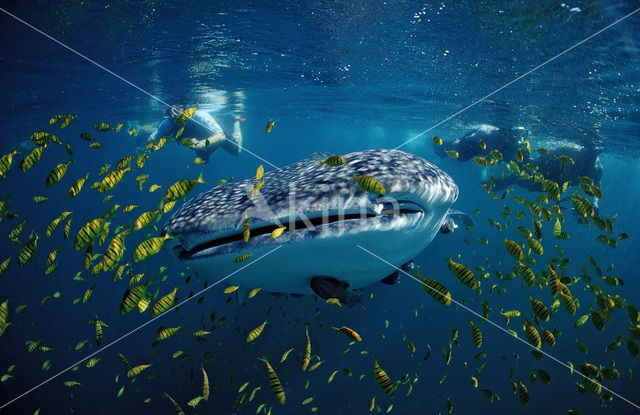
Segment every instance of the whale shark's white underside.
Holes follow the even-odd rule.
[[[256,258],[276,248],[281,247],[225,281],[229,284],[249,288],[261,287],[267,291],[288,293],[311,294],[310,281],[315,276],[329,276],[348,283],[351,288],[359,288],[378,281],[393,272],[393,268],[360,249],[359,245],[373,252],[398,267],[414,258],[433,240],[458,194],[458,188],[451,178],[436,166],[417,156],[397,150],[368,150],[345,155],[346,163],[338,168],[318,163],[332,154],[319,151],[300,161],[264,175],[264,184],[258,196],[251,198],[251,191],[257,181],[253,178],[216,187],[197,196],[182,206],[164,226],[163,232],[173,236],[164,244],[170,252],[208,278],[221,279]],[[371,176],[383,184],[387,192],[381,196],[362,191],[352,179],[353,174]],[[245,213],[249,218],[251,236],[246,244],[242,237],[242,226]],[[288,227],[280,237],[271,239],[270,232],[280,226]],[[234,263],[234,259],[243,254],[254,254],[246,263]]]

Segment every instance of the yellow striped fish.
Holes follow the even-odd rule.
[[[506,239],[504,240],[506,249],[511,256],[516,259],[520,260],[524,259],[524,255],[521,247],[515,242],[511,240]]]
[[[101,359],[97,357],[94,357],[87,361],[86,366],[88,368],[94,367]]]
[[[528,297],[530,301],[532,310],[537,317],[542,320],[546,322],[550,321],[550,316],[549,312],[547,308],[542,301],[535,299],[531,296]]]
[[[31,259],[37,248],[38,235],[35,234],[34,238],[30,239],[22,248],[19,254],[18,259],[18,264],[21,266],[27,263]]]
[[[139,244],[134,251],[133,256],[133,262],[140,262],[147,259],[156,254],[161,250],[165,241],[171,237],[168,233],[163,236],[159,237],[153,237],[146,240]]]
[[[473,342],[476,348],[482,348],[483,338],[481,330],[481,329],[474,324],[473,321],[469,321],[470,324],[472,328],[472,334]]]
[[[186,109],[177,117],[176,122],[178,124],[182,124],[191,118],[194,114],[198,107],[198,104],[194,107],[188,108]]]
[[[78,195],[82,188],[85,182],[89,177],[89,173],[87,173],[85,177],[82,177],[78,179],[73,183],[68,192],[68,197],[69,199],[73,198]]]
[[[308,329],[306,329],[306,343],[302,361],[302,371],[304,371],[307,369],[310,359],[311,351],[311,347],[310,338],[308,333]]]
[[[468,267],[463,264],[454,262],[450,257],[448,261],[451,270],[455,277],[465,285],[473,290],[479,289],[480,283],[476,278],[474,274]]]
[[[320,161],[319,160],[319,164],[325,164],[328,166],[333,167],[337,167],[342,165],[346,163],[346,161],[344,157],[339,155],[331,155],[333,156],[329,156],[327,159]]]
[[[267,134],[271,134],[270,133],[274,127],[277,120],[276,121],[272,121],[271,118],[267,123],[265,129]]]
[[[361,189],[369,193],[376,194],[384,194],[386,191],[383,185],[379,181],[372,177],[367,175],[356,176],[354,172],[351,181],[355,181],[360,188]]]
[[[342,332],[343,333],[353,340],[357,341],[358,342],[362,341],[361,337],[358,333],[351,329],[345,326],[343,326],[339,328],[335,327],[331,327],[338,332]]]
[[[61,163],[55,166],[48,175],[45,182],[46,188],[54,185],[60,181],[66,173],[68,166],[74,161],[70,160],[65,163]]]
[[[0,158],[0,178],[4,178],[4,177],[10,168],[12,164],[13,158],[14,155],[17,154],[17,150],[13,150],[12,152],[6,154],[1,157]]]
[[[174,327],[168,328],[162,327],[157,330],[156,335],[156,340],[160,341],[168,338],[172,336],[179,331],[181,327],[179,325],[178,327]]]
[[[181,180],[175,183],[168,188],[163,198],[163,202],[169,202],[176,201],[187,195],[192,192],[195,187],[196,183],[206,183],[202,177],[202,171],[198,178],[194,180]]]
[[[139,365],[131,368],[131,369],[127,371],[127,377],[130,378],[134,377],[141,373],[144,370],[150,367],[152,365],[148,364],[142,364],[144,365]]]
[[[394,395],[395,388],[391,380],[387,374],[380,366],[376,359],[374,362],[374,377],[379,386],[383,389],[386,394],[390,397]]]
[[[164,393],[165,397],[167,397],[171,402],[177,415],[185,415],[185,413],[177,402],[170,396],[166,393]]]
[[[536,276],[535,275],[533,271],[527,266],[521,263],[520,267],[520,271],[522,274],[524,283],[529,287],[535,285]]]
[[[538,331],[537,330],[534,326],[529,323],[525,323],[526,325],[525,330],[525,334],[527,339],[531,345],[538,349],[541,347],[541,343],[542,341]]]
[[[101,180],[98,190],[100,193],[104,193],[110,190],[118,184],[123,178],[126,172],[132,169],[128,167],[123,169],[117,169],[110,172]]]
[[[151,281],[148,281],[144,284],[127,290],[123,296],[120,306],[120,313],[125,314],[137,307],[138,302],[146,295],[146,291],[147,287],[151,284]],[[124,269],[126,265],[121,268]]]
[[[236,263],[237,263],[245,261],[247,259],[253,255],[254,254],[244,254],[237,257],[232,261]]]
[[[267,321],[265,321],[259,326],[255,328],[247,335],[246,342],[248,343],[253,341],[258,337],[259,337],[267,323]]]
[[[150,225],[152,221],[157,217],[155,216],[159,213],[156,211],[149,211],[142,213],[134,222],[133,227],[133,231],[136,231],[141,229]]]
[[[147,293],[145,296],[138,301],[137,306],[139,313],[144,313],[150,304],[151,300],[151,295]]]
[[[282,363],[286,360],[288,356],[294,349],[295,348],[291,348],[284,352],[281,358],[280,362]]]
[[[154,317],[166,311],[170,308],[173,303],[175,299],[175,295],[177,291],[177,287],[174,287],[173,291],[169,293],[164,296],[155,304],[153,306],[150,313]]]
[[[445,286],[438,281],[434,279],[427,278],[422,276],[416,271],[416,277],[420,279],[423,284],[424,291],[428,293],[433,299],[444,305],[449,306],[451,305],[451,295]]]
[[[279,403],[284,404],[286,399],[285,394],[280,381],[274,370],[266,359],[260,359],[265,362],[269,376],[270,386],[271,389]]]
[[[93,219],[86,223],[78,232],[75,239],[74,244],[74,248],[77,250],[84,248],[94,241],[93,240],[101,234],[104,228],[105,221],[107,216],[102,217]]]
[[[243,229],[243,239],[245,243],[247,243],[249,239],[250,235],[250,228],[249,223],[248,216],[249,215],[245,214]]]
[[[251,196],[249,197],[253,198],[256,197],[259,193],[264,184],[264,182],[262,181],[258,181],[254,186],[251,192]]]
[[[40,159],[42,155],[44,150],[47,146],[47,144],[44,144],[37,147],[30,152],[19,164],[19,168],[24,172],[26,172],[32,168]]]
[[[208,376],[203,366],[201,366],[202,371],[203,375],[203,393],[202,395],[204,400],[207,401],[209,398],[210,392],[210,388]]]
[[[124,239],[128,234],[130,230],[126,229],[113,237],[104,254],[100,262],[102,267],[103,271],[106,271],[115,269],[122,257],[124,253]]]
[[[543,341],[554,347],[556,343],[555,337],[553,333],[543,328],[541,337]]]
[[[519,380],[518,388],[518,392],[521,403],[526,407],[529,403],[530,399],[528,391],[525,385],[520,381]]]

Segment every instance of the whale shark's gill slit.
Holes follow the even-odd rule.
[[[377,217],[391,215],[406,215],[424,213],[423,209],[413,203],[404,203],[400,202],[399,207],[392,207],[385,203],[384,207],[379,214],[369,212],[342,214],[307,218],[298,220],[291,226],[289,222],[281,222],[290,230],[301,230],[343,221],[352,220],[362,220]],[[237,233],[223,237],[213,239],[196,246],[189,250],[185,250],[180,246],[176,246],[176,255],[182,259],[186,259],[198,252],[211,248],[243,240],[243,233]],[[256,237],[262,235],[269,234],[279,227],[279,225],[269,225],[264,227],[251,228],[250,233],[251,237]]]

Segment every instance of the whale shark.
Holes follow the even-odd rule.
[[[247,264],[233,261],[242,255],[251,255],[249,260],[261,258],[224,282],[249,289],[260,287],[265,291],[295,294],[315,294],[323,298],[335,297],[350,306],[361,299],[354,290],[384,279],[395,271],[392,266],[374,258],[361,248],[369,250],[395,266],[406,264],[421,252],[439,232],[449,233],[454,227],[448,214],[459,193],[458,187],[448,174],[421,157],[398,150],[379,149],[354,152],[343,156],[346,162],[335,168],[319,162],[333,154],[320,151],[285,167],[264,173],[261,191],[251,194],[258,180],[252,178],[215,187],[190,199],[163,225],[162,234],[172,236],[164,242],[167,250],[202,275],[219,280]],[[363,191],[352,177],[367,175],[382,183],[385,191],[382,195]],[[250,236],[246,243],[243,237],[245,218],[249,226]],[[280,227],[286,228],[280,236],[273,238],[271,232]]]

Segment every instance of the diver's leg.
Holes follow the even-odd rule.
[[[334,298],[338,298],[340,302],[350,307],[357,303],[362,302],[362,294],[356,293],[348,288],[349,284],[333,277],[325,276],[314,276],[310,282],[310,287],[314,292],[315,294],[324,299]]]
[[[236,119],[233,126],[232,139],[225,142],[223,148],[229,153],[233,155],[238,155],[241,153],[243,140],[242,133],[240,126],[240,120]]]
[[[219,147],[224,146],[227,139],[226,135],[222,132],[217,132],[215,133],[204,140],[200,140],[204,142],[204,146],[212,149],[212,151],[218,148]]]

